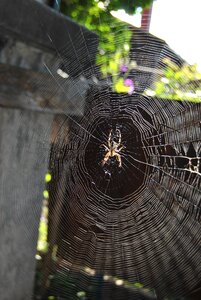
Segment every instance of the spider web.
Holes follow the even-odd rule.
[[[86,99],[83,103],[84,117],[61,115],[56,118],[57,128],[52,146],[49,165],[52,176],[52,180],[49,186],[49,252],[57,244],[57,261],[56,266],[44,264],[46,273],[53,276],[48,289],[48,295],[53,295],[58,299],[123,299],[155,299],[154,291],[159,298],[185,295],[201,281],[201,267],[199,263],[201,258],[200,207],[200,184],[201,166],[200,161],[201,153],[200,128],[201,112],[199,103],[191,103],[187,101],[173,101],[145,96],[143,92],[159,79],[155,71],[164,69],[163,58],[168,56],[175,60],[171,50],[165,43],[157,41],[148,34],[136,29],[133,41],[134,47],[130,58],[145,70],[134,69],[131,74],[134,79],[136,88],[133,95],[114,93],[111,88],[111,81],[98,79],[99,67],[92,64],[83,70],[84,60],[83,53],[90,55],[81,28],[79,34],[71,38],[71,44],[62,49],[57,49],[57,57],[54,66],[44,63],[46,70],[51,74],[56,94],[57,90],[64,90],[65,84],[59,82],[57,74],[58,66],[69,75],[65,82],[73,86],[72,103],[77,94],[82,96],[82,86],[77,85],[77,78],[88,86]],[[102,145],[108,146],[110,131],[114,134],[115,141],[124,148],[120,151],[122,167],[119,166],[116,156],[109,158],[103,167],[102,163],[107,151]],[[69,64],[69,58],[72,53],[77,58]],[[79,50],[73,46],[77,43],[82,45]],[[121,141],[114,133],[121,132]],[[135,283],[142,284],[144,288],[139,288]],[[175,63],[182,64],[182,59]],[[92,40],[90,47],[94,47]]]

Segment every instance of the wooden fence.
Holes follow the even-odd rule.
[[[94,62],[98,41],[96,35],[88,31],[67,18],[60,15],[48,7],[34,0],[1,0],[0,5],[0,146],[1,151],[0,166],[1,170],[0,175],[0,258],[1,265],[0,272],[0,300],[23,300],[31,299],[35,270],[35,257],[44,186],[44,176],[47,171],[50,147],[50,141],[55,117],[59,114],[78,116],[83,115],[85,96],[87,92],[88,85],[76,76],[80,71],[80,67],[87,70],[88,66]],[[61,66],[70,72],[67,80],[56,74],[53,79],[48,69],[49,64],[57,70]],[[76,59],[76,51],[80,51],[82,48],[82,65],[78,64],[76,70],[70,67]],[[82,39],[75,39],[78,34],[82,31]],[[58,85],[63,87],[58,90]],[[66,61],[64,66],[61,62]],[[93,40],[93,47],[90,46]]]

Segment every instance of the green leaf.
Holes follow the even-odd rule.
[[[43,193],[44,198],[47,199],[49,198],[49,194],[48,190],[44,190]]]
[[[45,178],[45,182],[47,182],[47,183],[51,181],[52,177],[50,173],[46,173]]]
[[[136,282],[135,284],[134,282],[134,287],[139,288],[143,288],[143,284],[142,284],[138,282]]]
[[[118,93],[128,93],[130,88],[124,85],[124,80],[125,79],[121,78],[117,80],[114,86],[115,91]]]

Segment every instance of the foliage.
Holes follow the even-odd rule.
[[[181,67],[178,66],[169,59],[165,59],[164,62],[166,66],[163,76],[156,82],[152,90],[148,90],[147,93],[153,95],[163,98],[175,100],[186,100],[194,102],[201,102],[201,73],[198,72],[196,65],[185,64]]]
[[[134,79],[133,78],[131,79],[129,73],[130,75],[131,70],[137,67],[136,62],[134,61],[130,61],[129,58],[121,58],[119,53],[119,57],[118,59],[115,59],[116,63],[116,69],[114,68],[113,70],[109,70],[111,75],[112,81],[112,86],[114,91],[118,93],[127,93],[130,95],[132,95],[135,89],[134,83]],[[118,53],[116,54],[117,56],[118,54]]]
[[[37,249],[40,252],[47,252],[48,248],[47,237],[48,227],[47,222],[48,210],[47,206],[44,201],[42,210],[42,214],[39,227],[39,233]]]
[[[101,66],[101,70],[104,76],[110,74],[110,70],[112,62],[112,60],[115,64],[114,54],[118,52],[121,57],[126,57],[129,52],[129,45],[131,34],[127,24],[121,22],[112,16],[111,11],[115,11],[119,9],[123,9],[130,14],[134,14],[138,8],[143,8],[149,6],[154,0],[137,0],[133,1],[107,0],[103,1],[93,0],[85,0],[81,1],[77,0],[62,0],[61,5],[61,11],[79,23],[85,26],[89,29],[97,33],[100,37],[99,50],[97,57],[97,64]]]
[[[158,70],[158,78],[151,88],[146,90],[144,94],[151,96],[156,96],[162,98],[173,100],[189,101],[194,102],[201,102],[201,73],[198,72],[196,64],[190,65],[186,63],[181,66],[181,67],[177,65],[168,58],[163,59],[164,66],[164,70]],[[119,93],[127,93],[131,95],[134,92],[135,78],[131,77],[130,75],[134,69],[141,70],[140,66],[137,65],[135,61],[131,61],[127,58],[126,60],[119,59],[119,64],[116,63],[115,68],[113,65],[113,70],[110,70],[111,73],[113,90]],[[119,73],[116,73],[118,69]]]
[[[43,191],[43,196],[44,198],[42,208],[42,212],[39,227],[39,235],[38,239],[37,250],[40,252],[47,252],[48,248],[47,236],[48,234],[48,213],[49,213],[48,209],[48,205],[49,193],[47,189]],[[52,177],[50,173],[48,171],[45,175],[45,181],[46,185],[51,181]]]

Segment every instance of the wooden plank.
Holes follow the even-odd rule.
[[[25,109],[56,114],[61,113],[68,115],[82,116],[84,112],[85,97],[87,92],[88,86],[87,82],[72,78],[64,79],[55,72],[54,77],[49,74],[36,72],[2,64],[0,64],[0,105],[1,107]]]
[[[80,73],[94,65],[95,61],[98,44],[98,38],[96,34],[79,25],[69,18],[42,4],[34,0],[0,0],[0,35],[12,37],[17,39],[26,43],[30,43],[46,51],[57,53],[64,59],[63,62],[68,72],[75,75]]]
[[[31,295],[33,291],[33,286],[35,270],[35,258],[39,224],[44,186],[44,176],[48,167],[49,147],[50,134],[53,115],[45,115],[40,113],[30,112],[25,112],[18,110],[10,110],[0,108],[0,150],[1,154],[0,165],[0,232],[1,239],[0,248],[0,261],[1,265],[0,272],[0,290],[1,300],[24,300],[31,299]]]
[[[62,59],[59,60],[56,54],[48,52],[44,52],[44,51],[40,49],[11,38],[4,38],[0,37],[0,63],[18,67],[25,69],[30,69],[30,70],[42,73],[47,73],[47,69],[45,67],[44,63],[52,68],[58,69],[62,63]]]

